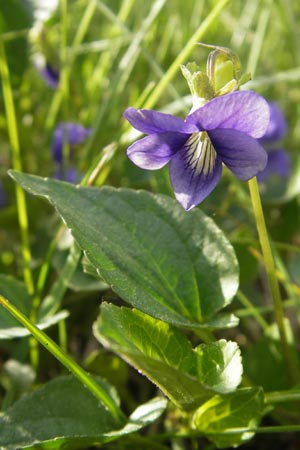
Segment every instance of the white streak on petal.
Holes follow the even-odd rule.
[[[185,160],[187,169],[192,172],[192,178],[201,174],[205,176],[209,175],[213,172],[215,165],[217,154],[207,133],[205,132],[201,132],[197,133],[193,133],[185,144],[186,154]]]

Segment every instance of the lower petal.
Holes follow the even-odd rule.
[[[170,177],[176,198],[181,205],[187,210],[189,210],[196,206],[206,198],[216,186],[221,176],[222,167],[222,163],[211,144],[207,134],[208,143],[203,142],[202,149],[198,142],[198,148],[197,144],[193,147],[196,134],[191,136],[183,148],[174,155],[170,162]]]
[[[189,136],[178,133],[173,133],[159,133],[150,135],[137,141],[127,149],[127,155],[131,161],[139,167],[143,169],[155,170],[161,168],[167,164],[175,153],[182,147]]]
[[[221,129],[209,131],[209,136],[219,156],[223,162],[239,179],[244,181],[248,180],[264,169],[267,163],[267,153],[257,140],[244,133],[235,130]]]

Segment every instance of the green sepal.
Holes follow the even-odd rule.
[[[192,95],[193,103],[193,109],[198,108],[214,97],[215,93],[208,77],[205,73],[201,71],[199,67],[195,62],[191,62],[186,65],[181,65],[181,70],[183,75],[187,81]]]

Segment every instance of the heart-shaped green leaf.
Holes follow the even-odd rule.
[[[200,346],[193,350],[191,343],[178,329],[166,323],[153,318],[139,311],[104,303],[102,303],[100,316],[94,327],[94,333],[97,339],[104,345],[117,353],[145,375],[153,382],[178,406],[187,410],[194,409],[199,405],[217,392],[225,393],[236,389],[241,380],[242,367],[240,353],[237,344],[223,340]]]
[[[212,220],[197,209],[187,213],[174,200],[162,195],[154,195],[147,192],[126,189],[79,187],[71,184],[15,172],[11,172],[14,179],[31,193],[46,197],[55,207],[71,231],[73,235],[101,276],[121,298],[150,315],[179,326],[194,327],[208,325],[218,311],[230,303],[238,288],[238,265],[233,249],[221,231]]]

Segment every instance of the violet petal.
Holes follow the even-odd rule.
[[[274,102],[269,102],[270,115],[270,119],[269,124],[265,133],[261,139],[263,143],[276,141],[282,139],[285,135],[287,131],[287,125],[284,117],[278,105]]]
[[[267,161],[267,153],[257,140],[246,134],[236,130],[218,129],[209,132],[210,138],[219,156],[227,167],[241,180],[245,181],[248,180],[265,168]]]
[[[90,134],[91,130],[80,125],[75,123],[68,123],[66,124],[67,130],[67,134],[70,145],[74,145],[82,143]]]
[[[197,127],[192,124],[188,124],[181,119],[175,116],[151,110],[142,109],[140,110],[130,107],[124,111],[123,115],[130,123],[133,127],[142,132],[146,134],[151,134],[169,131],[174,132],[189,134],[197,131]]]
[[[185,146],[181,150],[174,155],[170,162],[170,177],[176,198],[181,205],[187,210],[189,210],[196,206],[208,196],[215,187],[220,179],[222,170],[222,163],[220,158],[216,154],[216,158],[214,161],[214,166],[210,172],[206,174],[201,171],[194,171],[195,167],[193,165],[187,164],[187,152]]]
[[[127,155],[131,161],[139,167],[143,169],[155,170],[161,168],[167,164],[175,153],[180,149],[187,139],[188,135],[176,133],[167,132],[165,133],[153,134],[137,141],[130,146],[127,150]]]
[[[243,132],[255,138],[259,138],[265,134],[269,121],[269,108],[268,104],[264,98],[252,91],[237,91],[213,99],[187,117],[186,122],[196,124],[198,129],[211,130],[219,128],[226,129],[232,129]]]
[[[257,174],[257,178],[259,182],[264,182],[270,175],[275,174],[283,178],[287,178],[291,172],[291,163],[290,158],[288,154],[285,150],[281,149],[275,149],[268,152],[268,160],[265,169]]]

